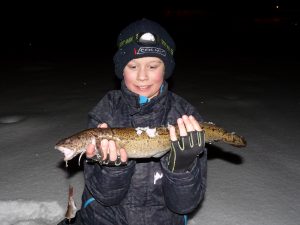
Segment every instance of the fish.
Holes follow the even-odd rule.
[[[75,204],[74,197],[74,191],[73,186],[69,185],[68,200],[68,204],[66,214],[65,212],[65,217],[69,224],[71,223],[71,219],[72,221],[76,216],[77,208]]]
[[[83,130],[68,137],[60,140],[56,143],[54,148],[60,151],[64,154],[64,161],[66,162],[74,158],[75,156],[84,154],[88,145],[93,143],[96,147],[100,145],[101,140],[106,139],[115,141],[117,148],[125,148],[128,158],[143,158],[160,157],[170,150],[171,145],[168,127],[158,127],[154,128],[144,127],[138,127],[136,128],[92,128]],[[218,126],[211,122],[199,123],[205,134],[205,143],[223,142],[236,147],[246,147],[247,143],[245,138],[233,132],[229,132],[223,128]],[[177,137],[179,137],[179,130],[177,125],[175,126]]]

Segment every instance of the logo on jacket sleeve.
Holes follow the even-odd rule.
[[[156,184],[157,180],[161,179],[163,176],[163,174],[158,172],[157,171],[154,175],[154,184]]]

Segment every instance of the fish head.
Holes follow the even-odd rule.
[[[79,154],[86,151],[87,144],[87,140],[85,139],[83,135],[78,134],[61,140],[56,143],[55,148],[56,149],[60,151],[64,154],[64,161],[66,161],[70,160]]]

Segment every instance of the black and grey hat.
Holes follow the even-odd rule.
[[[118,50],[114,56],[115,72],[118,78],[123,79],[123,72],[124,68],[129,61],[135,58],[148,57],[158,57],[164,62],[165,66],[165,79],[170,77],[174,69],[175,64],[173,56],[175,49],[175,44],[172,38],[164,28],[159,24],[153,21],[146,19],[142,19],[132,23],[122,30],[118,37]]]

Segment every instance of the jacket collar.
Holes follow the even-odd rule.
[[[140,96],[137,94],[130,91],[126,86],[124,80],[122,80],[121,87],[121,91],[125,101],[130,107],[131,108],[139,111],[143,110],[142,111],[152,108],[158,103],[159,103],[158,105],[162,104],[160,102],[164,99],[168,91],[168,84],[165,80],[163,83],[163,87],[159,95],[151,99],[152,100],[142,105],[140,103]]]

